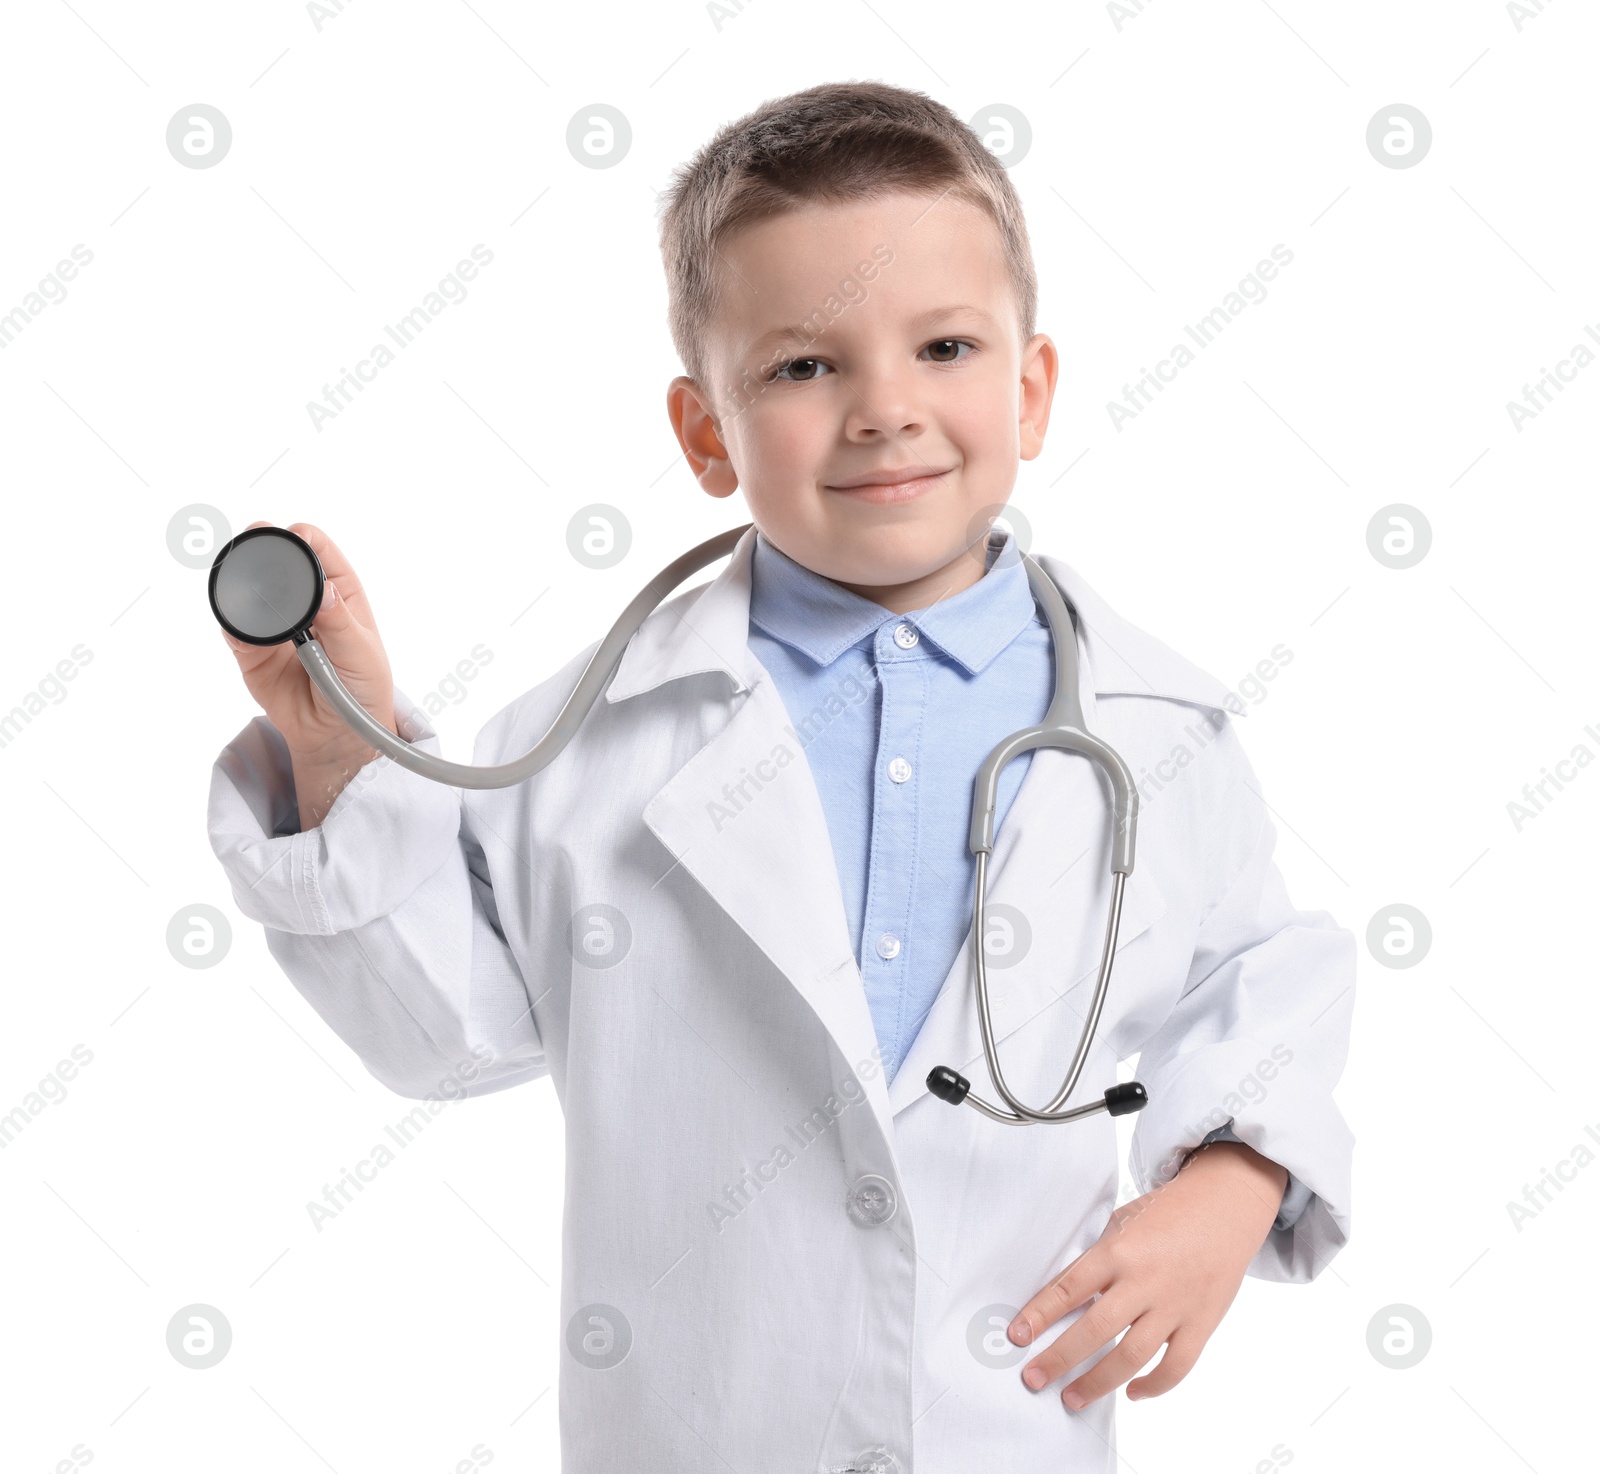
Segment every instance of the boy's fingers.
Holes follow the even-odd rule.
[[[1185,1377],[1196,1363],[1206,1338],[1181,1328],[1170,1337],[1161,1360],[1151,1372],[1130,1382],[1127,1389],[1129,1399],[1135,1399],[1159,1395],[1169,1390]]]
[[[1119,1343],[1087,1372],[1063,1389],[1062,1400],[1069,1407],[1078,1410],[1110,1392],[1134,1375],[1157,1353],[1166,1338],[1166,1328],[1149,1314],[1138,1318],[1122,1337]]]
[[[337,583],[342,602],[348,605],[354,616],[369,629],[376,629],[362,584],[349,561],[328,535],[313,524],[297,523],[289,526],[288,530],[302,537],[315,551],[329,582]]]
[[[1021,1368],[1023,1382],[1035,1390],[1047,1385],[1086,1361],[1101,1348],[1116,1340],[1117,1336],[1142,1314],[1146,1307],[1138,1303],[1127,1290],[1113,1290],[1098,1299],[1066,1330],[1036,1357]],[[1126,1375],[1138,1369],[1137,1363]]]
[[[1007,1329],[1014,1344],[1028,1345],[1063,1316],[1106,1289],[1110,1282],[1108,1269],[1092,1248],[1072,1263],[1024,1306]]]

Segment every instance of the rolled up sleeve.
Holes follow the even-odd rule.
[[[457,792],[378,757],[358,771],[316,828],[302,833],[287,745],[265,717],[258,717],[227,746],[214,765],[208,816],[209,837],[242,913],[265,926],[268,949],[298,991],[377,1079],[398,1094],[414,1098],[487,1094],[549,1073],[523,974],[503,935],[482,850]],[[422,750],[439,753],[439,739],[421,711],[397,690],[394,705],[400,732]]]
[[[1130,1167],[1143,1192],[1175,1176],[1185,1153],[1222,1131],[1285,1168],[1291,1179],[1277,1218],[1247,1272],[1262,1279],[1301,1282],[1314,1278],[1349,1238],[1353,1137],[1332,1096],[1347,1054],[1355,984],[1355,938],[1326,913],[1296,910],[1273,859],[1276,831],[1231,727],[1219,738],[1231,748],[1232,781],[1207,819],[1223,836],[1216,872],[1230,877],[1200,925],[1190,971],[1175,1009],[1141,1051],[1139,1074],[1151,1096],[1134,1129]]]
[[[391,913],[456,851],[461,800],[453,789],[424,780],[381,755],[356,772],[317,827],[301,833],[290,756],[283,738],[265,716],[258,716],[224,749],[214,765],[208,805],[208,828],[213,849],[228,876],[236,903],[243,914],[273,929],[304,935],[332,935]],[[421,751],[439,754],[439,738],[418,707],[395,691],[397,725]]]

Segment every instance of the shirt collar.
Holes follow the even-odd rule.
[[[974,584],[921,610],[899,615],[791,559],[758,532],[752,557],[751,623],[824,667],[887,623],[911,623],[922,637],[972,675],[981,671],[1038,616],[1021,560],[1002,556],[1006,543],[991,545],[987,570]]]
[[[729,677],[734,693],[748,693],[755,684],[771,678],[749,647],[752,551],[757,535],[754,524],[746,524],[722,571],[710,580],[669,596],[645,621],[628,643],[604,692],[607,703],[618,703],[693,674],[716,671]],[[1080,696],[1091,733],[1094,729],[1096,696],[1115,695],[1172,700],[1244,716],[1248,710],[1237,695],[1213,677],[1116,613],[1074,567],[1048,554],[1032,554],[1043,572],[1055,580],[1075,612],[1080,648]],[[504,709],[507,717],[522,710],[529,697]]]

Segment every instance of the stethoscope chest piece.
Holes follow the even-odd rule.
[[[221,626],[236,639],[252,645],[273,646],[306,638],[323,599],[325,573],[314,550],[297,535],[283,528],[259,527],[240,533],[220,549],[209,572],[208,595],[212,611]]]

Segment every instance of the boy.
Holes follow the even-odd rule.
[[[664,604],[631,642],[602,701],[557,761],[516,789],[456,794],[373,757],[320,702],[288,649],[234,649],[265,712],[218,760],[210,831],[235,893],[298,989],[384,1083],[404,1096],[483,1094],[551,1074],[567,1132],[560,1420],[568,1474],[636,1469],[1040,1474],[1116,1467],[1110,1393],[1166,1349],[1128,1396],[1163,1392],[1185,1376],[1246,1274],[1305,1282],[1347,1241],[1351,1137],[1330,1096],[1347,1050],[1354,940],[1326,916],[1295,911],[1272,862],[1274,831],[1225,711],[1239,706],[1222,685],[1118,618],[1068,566],[1046,558],[1076,610],[1086,723],[1121,753],[1143,788],[1138,860],[1126,892],[1117,969],[1074,1105],[1114,1083],[1116,1062],[1136,1053],[1151,1102],[1136,1120],[1132,1171],[1151,1191],[1116,1210],[1116,1133],[1107,1115],[1015,1131],[928,1095],[927,1071],[946,1062],[987,1088],[973,1007],[968,809],[975,766],[998,739],[1041,718],[1050,699],[1051,647],[1011,541],[987,543],[1022,460],[1040,454],[1059,360],[1034,324],[1034,278],[1020,206],[1004,171],[960,120],[924,95],[877,84],[834,84],[776,100],[722,130],[676,178],[661,221],[672,331],[687,373],[669,386],[668,410],[690,468],[711,496],[743,491],[754,520],[719,577]],[[1004,772],[985,941],[1006,1076],[1027,1101],[1048,1099],[1075,1044],[1107,913],[1109,821],[1101,786],[1081,757],[1040,749]],[[359,581],[326,536],[302,525],[331,576],[317,634],[363,703],[403,737],[439,750],[422,713],[395,690]],[[485,726],[473,760],[504,762],[546,732],[594,646]]]

